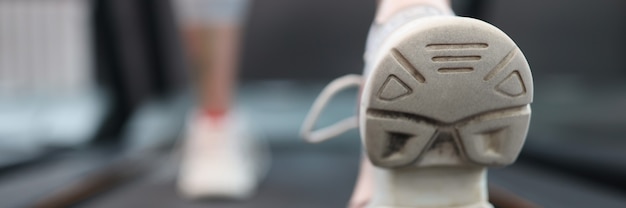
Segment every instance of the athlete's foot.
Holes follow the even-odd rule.
[[[533,92],[532,78],[529,67],[521,51],[509,37],[494,26],[479,20],[454,16],[449,12],[432,5],[417,4],[398,10],[381,24],[374,24],[370,33],[365,57],[366,67],[363,76],[358,124],[368,157],[375,167],[369,169],[372,173],[360,173],[361,176],[373,175],[369,181],[360,177],[350,206],[360,207],[365,202],[367,207],[399,207],[486,208],[492,207],[487,200],[486,177],[486,167],[512,164],[519,154],[527,133]],[[364,199],[362,187],[372,188],[371,199]],[[332,92],[324,91],[321,99],[327,99]]]
[[[486,167],[507,165],[513,163],[520,151],[526,136],[530,114],[529,104],[532,100],[532,80],[529,68],[524,57],[510,38],[498,29],[484,22],[475,19],[449,16],[432,16],[411,20],[392,32],[375,51],[368,65],[361,97],[360,120],[361,133],[369,158],[375,166],[376,191],[369,205],[375,207],[444,207],[485,208],[492,207],[487,200],[486,177]]]
[[[194,199],[209,198],[246,199],[253,195],[259,181],[267,167],[267,150],[261,146],[249,132],[242,119],[229,115],[218,118],[200,114],[191,116],[188,126],[188,130],[183,148],[183,155],[178,182],[179,191],[186,198]]]

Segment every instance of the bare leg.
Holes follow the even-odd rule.
[[[228,111],[231,106],[235,83],[239,47],[241,26],[239,22],[234,23],[212,24],[194,24],[183,26],[183,31],[185,35],[185,40],[189,50],[192,60],[198,96],[198,105],[201,111],[210,117],[217,118],[222,116]]]
[[[366,156],[363,156],[360,169],[358,178],[349,204],[349,208],[360,208],[365,207],[368,203],[372,196],[374,187],[373,174],[373,166]]]
[[[249,197],[253,194],[259,179],[257,172],[262,171],[258,164],[262,164],[261,158],[255,156],[258,152],[256,142],[245,125],[245,119],[234,114],[231,109],[235,90],[236,75],[243,15],[247,0],[177,0],[180,13],[181,27],[193,68],[193,75],[197,91],[197,109],[189,120],[187,130],[178,183],[180,192],[187,198],[221,197],[236,199],[244,199]]]

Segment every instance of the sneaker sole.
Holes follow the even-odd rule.
[[[448,139],[455,144],[455,150],[461,161],[490,166],[501,166],[514,162],[521,149],[527,133],[530,117],[530,105],[533,95],[533,83],[530,69],[524,56],[514,42],[504,33],[492,25],[479,20],[461,17],[426,17],[406,24],[392,34],[375,54],[371,70],[365,72],[365,82],[360,103],[360,130],[369,157],[373,164],[382,167],[393,168],[414,165],[435,165],[439,163],[424,156],[440,142],[442,134],[449,135]]]

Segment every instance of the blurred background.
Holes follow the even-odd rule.
[[[222,201],[192,202],[183,200],[176,194],[175,183],[179,154],[178,146],[188,114],[194,103],[189,58],[186,54],[172,0],[0,0],[0,207],[338,207],[346,206],[356,179],[361,151],[358,133],[354,130],[326,143],[313,145],[304,143],[298,136],[299,127],[313,100],[326,84],[338,76],[361,72],[363,65],[362,56],[367,33],[375,12],[375,0],[263,0],[251,1],[245,21],[236,103],[237,109],[247,113],[256,134],[269,142],[272,153],[272,167],[254,199],[242,202]],[[626,1],[620,0],[529,0],[525,1],[458,0],[452,2],[458,15],[475,17],[496,25],[512,37],[524,53],[532,69],[535,85],[534,111],[527,143],[517,163],[509,167],[490,170],[489,182],[509,192],[543,207],[626,207],[626,69],[623,63],[626,51]],[[356,91],[347,91],[331,102],[329,110],[321,116],[321,126],[354,114]]]

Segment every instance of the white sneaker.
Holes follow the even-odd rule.
[[[376,167],[374,171],[375,188],[369,207],[423,207],[486,208],[492,207],[487,200],[486,167],[509,165],[515,161],[526,138],[530,117],[530,105],[533,95],[533,84],[530,69],[521,51],[507,35],[492,25],[476,19],[436,14],[431,8],[420,6],[400,12],[386,24],[374,26],[371,31],[365,56],[366,66],[362,78],[353,75],[337,79],[326,88],[315,102],[302,130],[302,135],[309,141],[318,142],[332,137],[352,127],[360,127],[360,134],[369,159]],[[316,131],[311,131],[317,117],[330,98],[339,91],[350,86],[361,87],[358,117],[347,119],[338,124]]]
[[[192,199],[211,198],[220,198],[241,200],[249,198],[253,195],[260,180],[265,174],[269,160],[266,146],[261,146],[258,140],[251,134],[242,119],[231,115],[226,116],[222,121],[213,120],[205,116],[193,115],[189,121],[187,134],[183,149],[183,155],[178,182],[179,191],[184,197]]]

